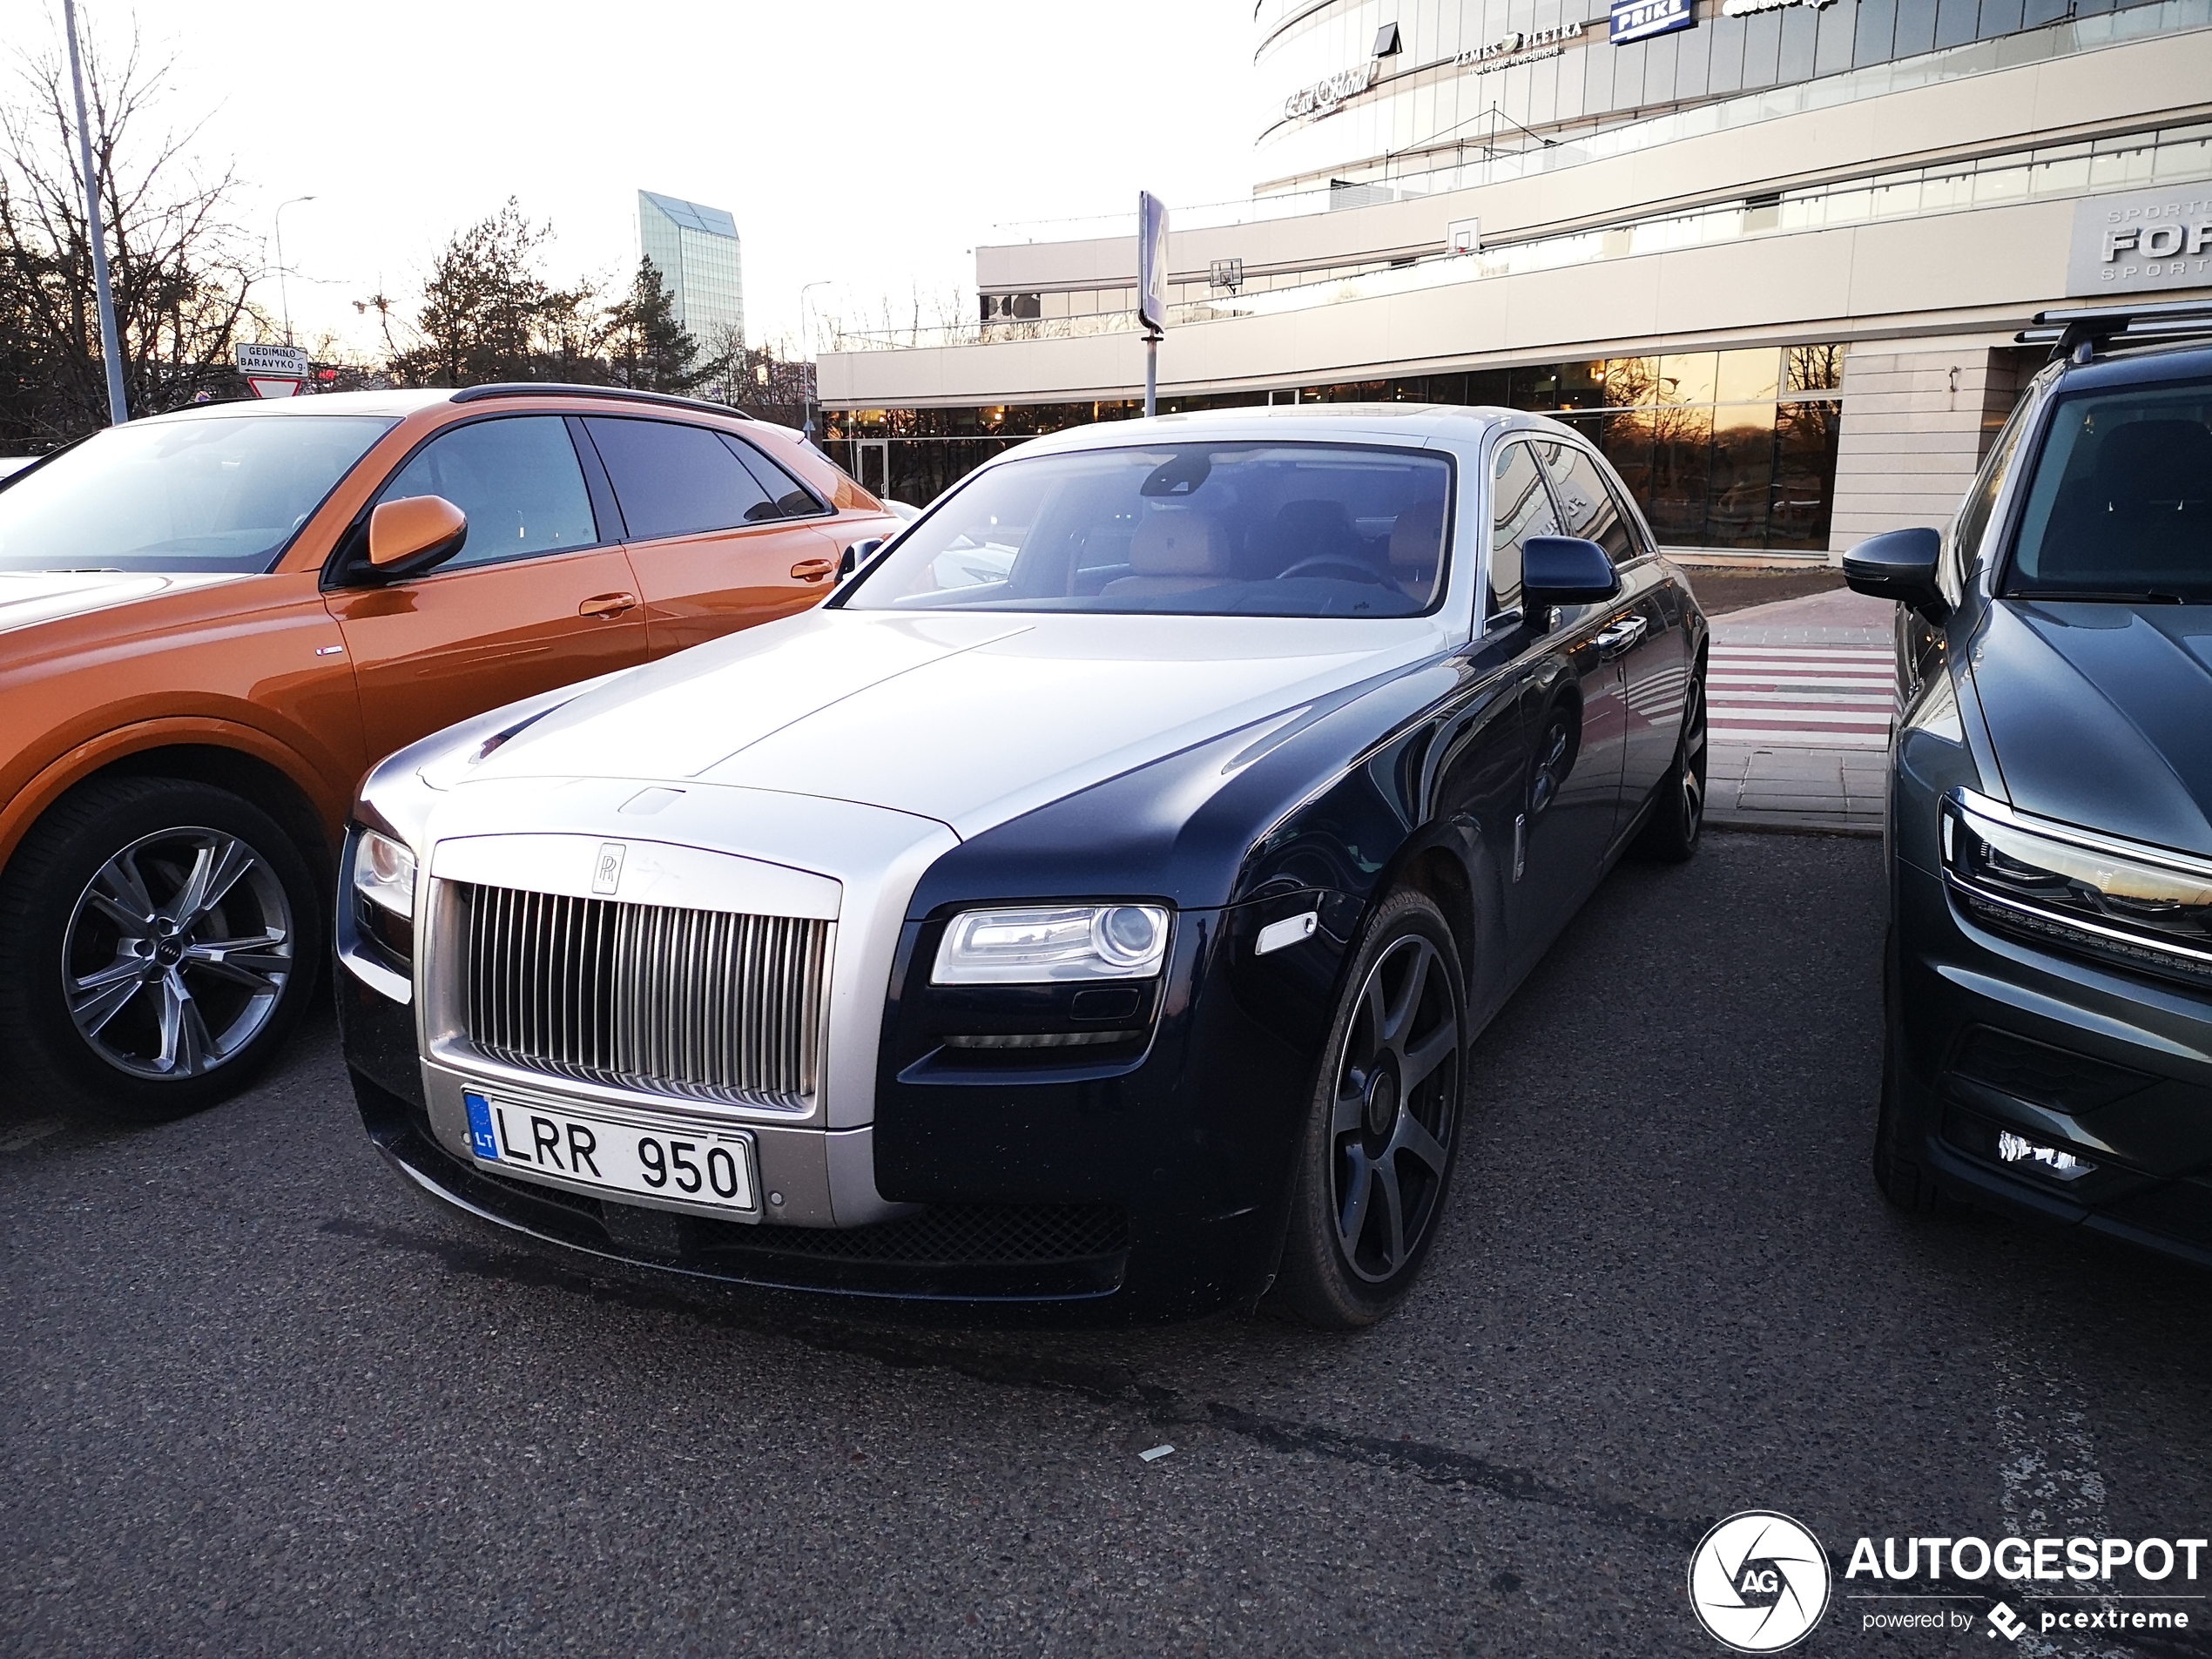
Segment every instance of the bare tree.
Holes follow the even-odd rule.
[[[84,55],[89,122],[131,412],[153,413],[209,396],[234,397],[245,391],[232,363],[233,343],[267,325],[251,298],[259,267],[253,241],[236,223],[236,180],[229,169],[206,175],[185,159],[199,124],[179,132],[158,128],[168,66],[145,64],[135,32],[118,64],[89,42]],[[9,344],[0,354],[0,439],[36,445],[73,437],[107,423],[105,388],[71,98],[64,55],[51,50],[17,56],[17,93],[0,102],[0,323]]]

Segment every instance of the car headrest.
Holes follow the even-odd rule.
[[[2114,506],[2201,499],[2212,492],[2212,431],[2191,420],[2155,420],[2132,422],[2116,427],[2103,436],[2098,453],[2095,475],[2098,490]]]
[[[1445,503],[1440,496],[1408,505],[1397,515],[1390,536],[1389,555],[1391,563],[1395,570],[1424,570],[1434,565],[1440,559]]]
[[[1300,562],[1318,557],[1359,558],[1361,545],[1344,502],[1327,499],[1303,499],[1286,502],[1274,514],[1271,540],[1279,569],[1286,569]]]
[[[1227,576],[1231,569],[1230,540],[1221,523],[1211,516],[1183,509],[1154,509],[1141,520],[1130,540],[1130,560],[1133,571],[1139,576]]]

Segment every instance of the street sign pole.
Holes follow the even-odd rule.
[[[1157,413],[1157,349],[1166,322],[1168,266],[1168,216],[1165,204],[1148,192],[1140,192],[1138,231],[1139,320],[1145,331],[1146,362],[1144,414],[1149,418]]]
[[[118,426],[128,420],[121,342],[117,328],[100,210],[98,181],[93,165],[73,0],[63,0],[73,85],[81,165],[86,199],[88,238],[92,259],[97,300],[102,330],[111,423]]]

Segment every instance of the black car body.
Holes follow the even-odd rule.
[[[361,792],[340,923],[345,1049],[370,1136],[422,1189],[509,1228],[600,1256],[750,1285],[1101,1318],[1184,1317],[1258,1298],[1281,1271],[1312,1281],[1327,1262],[1286,1265],[1286,1246],[1334,1228],[1344,1256],[1335,1302],[1299,1304],[1325,1325],[1376,1318],[1416,1271],[1447,1186],[1466,1047],[1631,840],[1686,858],[1702,811],[1703,618],[1608,468],[1563,427],[1507,412],[1383,408],[1180,417],[1062,434],[1010,452],[938,502],[820,611],[460,728],[387,761]],[[649,1060],[608,1022],[693,996],[732,908],[814,919],[825,955],[801,967],[826,1022],[797,1033],[785,1085],[717,1090],[698,1029],[672,1033]],[[591,1111],[590,1145],[639,1132],[642,1163],[622,1197],[576,1177],[560,1114]],[[656,903],[702,931],[641,995],[632,946],[597,942]],[[665,1186],[668,1133],[698,1170],[723,1135],[732,1189],[751,1157],[765,1204]],[[988,951],[1061,951],[1075,979],[994,968]],[[759,1001],[759,973],[713,993]],[[405,892],[364,896],[404,865]]]
[[[2063,332],[2059,357],[2032,382],[1949,529],[1892,532],[1845,555],[1853,587],[1898,599],[1899,717],[1892,752],[1887,834],[1892,918],[1885,989],[1889,1039],[1875,1174],[1892,1200],[1917,1210],[1951,1194],[2093,1229],[2200,1261],[2212,1261],[2212,349],[2128,347],[2141,335],[2207,319],[2187,309],[2052,314],[2041,339]]]

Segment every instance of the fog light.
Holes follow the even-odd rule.
[[[2094,1171],[2094,1166],[2059,1148],[2033,1143],[2011,1131],[2000,1131],[1996,1140],[1999,1159],[2005,1163],[2028,1163],[2039,1166],[2060,1180],[2071,1182]]]

